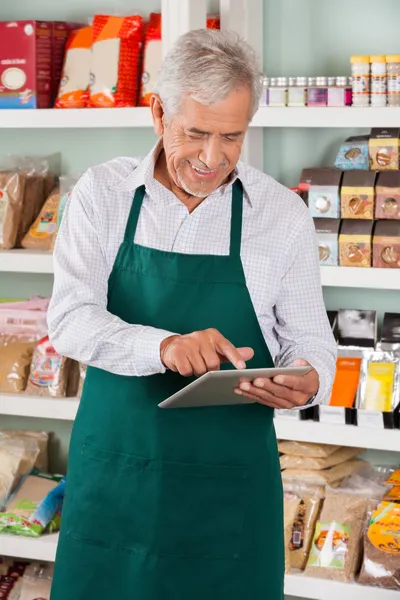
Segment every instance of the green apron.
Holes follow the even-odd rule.
[[[283,514],[282,487],[272,410],[259,404],[170,410],[159,409],[157,404],[192,381],[172,372],[145,377],[120,376],[95,368],[89,368],[82,398],[71,440],[67,489],[51,600],[125,599],[153,600],[282,600],[284,575]],[[238,181],[233,185],[230,254],[226,256],[182,254],[147,248],[133,242],[145,190],[143,186],[136,191],[124,237],[109,280],[108,310],[128,323],[138,323],[183,334],[212,327],[217,329],[236,346],[251,346],[256,354],[247,367],[272,367],[273,362],[259,325],[246,284],[240,256],[243,200],[243,185]]]

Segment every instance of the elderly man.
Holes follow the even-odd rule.
[[[55,253],[55,287],[49,315],[50,336],[58,351],[89,365],[85,386],[71,441],[67,493],[51,600],[124,598],[142,600],[282,600],[284,568],[281,477],[273,422],[273,408],[296,408],[328,398],[335,367],[335,347],[323,304],[312,221],[301,199],[259,171],[238,162],[243,140],[260,99],[260,76],[252,48],[233,34],[201,30],[182,36],[166,58],[150,105],[159,142],[145,159],[118,158],[89,170],[76,186],[66,210]],[[312,365],[308,375],[243,382],[236,393],[257,400],[253,404],[163,411],[157,405],[196,377],[223,364],[231,368]]]

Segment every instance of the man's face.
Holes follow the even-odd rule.
[[[174,184],[192,196],[204,198],[209,195],[225,182],[235,167],[239,158],[245,134],[249,124],[252,99],[250,89],[245,86],[232,91],[226,99],[210,106],[205,106],[188,97],[183,100],[179,113],[166,122],[163,135],[163,143],[169,175]]]

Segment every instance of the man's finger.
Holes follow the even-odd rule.
[[[269,407],[275,409],[291,409],[294,405],[289,402],[275,398],[272,396],[268,399],[261,399],[260,397],[250,393],[240,390],[240,388],[236,388],[235,391],[236,394],[246,397],[258,403]]]
[[[298,391],[308,392],[312,386],[314,378],[314,373],[310,372],[305,375],[294,376],[284,375],[279,375],[272,379],[275,384],[284,386],[287,388]]]
[[[300,392],[282,385],[275,384],[271,379],[262,378],[264,379],[256,379],[253,384],[257,389],[261,389],[269,393],[278,398],[281,398],[293,402],[297,406],[304,404],[308,399],[311,395],[308,393]]]
[[[207,344],[200,348],[200,351],[207,368],[207,372],[210,371],[216,371],[220,370],[221,360],[217,353],[212,346]]]
[[[197,376],[203,375],[207,373],[208,369],[203,357],[197,349],[193,349],[192,351],[188,352],[188,358],[193,369],[193,373]]]
[[[293,399],[289,398],[288,399],[284,398],[277,397],[270,393],[264,390],[257,388],[251,384],[247,383],[243,383],[239,386],[242,391],[248,393],[257,398],[257,400],[263,403],[268,403],[270,406],[272,402],[276,402],[280,403],[283,402],[289,404],[288,408],[291,408],[298,405]]]
[[[246,368],[246,364],[237,348],[227,340],[221,336],[222,340],[217,340],[215,346],[216,350],[221,356],[225,361],[231,362],[236,369],[240,370]]]

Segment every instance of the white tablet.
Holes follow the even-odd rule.
[[[179,408],[202,407],[247,404],[255,403],[254,401],[242,396],[235,394],[234,389],[238,387],[241,379],[246,378],[252,381],[258,378],[272,378],[278,375],[306,375],[311,369],[311,367],[283,367],[281,368],[271,368],[239,370],[229,370],[208,372],[159,404],[159,408]]]

